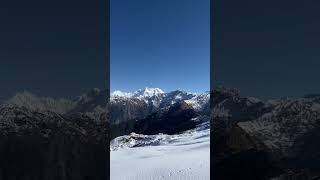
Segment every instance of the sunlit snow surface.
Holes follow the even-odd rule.
[[[204,124],[197,129],[188,131],[179,135],[158,135],[150,136],[134,134],[127,136],[123,136],[116,139],[111,142],[111,176],[111,180],[210,180],[210,163],[209,159],[210,155],[210,132],[208,128],[208,124]]]

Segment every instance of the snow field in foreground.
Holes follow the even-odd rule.
[[[111,175],[111,180],[210,180],[210,140],[209,129],[198,131],[181,134],[173,143],[156,146],[149,146],[130,148],[125,148],[115,151],[111,151],[111,167],[110,171]]]

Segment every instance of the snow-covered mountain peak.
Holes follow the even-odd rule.
[[[164,94],[165,92],[159,88],[152,88],[146,87],[145,89],[136,91],[133,96],[136,97],[143,97],[143,98],[156,96]]]
[[[131,104],[135,104],[135,106],[143,107],[151,111],[153,111],[159,108],[162,108],[170,106],[178,102],[184,101],[188,104],[192,106],[196,111],[201,111],[208,110],[209,106],[209,101],[210,95],[208,92],[204,93],[192,93],[182,90],[176,90],[168,92],[164,92],[161,88],[151,88],[147,87],[130,93],[121,91],[114,91],[111,95],[111,103],[116,104],[123,104],[127,103]]]
[[[111,97],[118,97],[135,98],[148,98],[165,94],[165,92],[159,88],[151,88],[147,87],[143,89],[141,89],[139,90],[132,93],[133,92],[126,92],[118,90],[115,91],[111,93]]]
[[[125,92],[118,90],[114,91],[111,95],[111,97],[116,97],[114,96],[121,97],[125,97],[129,98],[133,96],[133,94],[131,93]]]

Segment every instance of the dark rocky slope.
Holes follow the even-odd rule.
[[[137,121],[134,130],[136,133],[149,135],[161,133],[168,134],[176,134],[196,127],[200,123],[192,118],[197,117],[197,114],[192,107],[183,101],[182,101],[168,107],[160,110],[143,119]]]
[[[110,135],[112,139],[118,136],[126,135],[132,132],[149,135],[161,133],[168,134],[175,134],[194,128],[203,121],[199,118],[195,118],[200,115],[192,108],[193,107],[182,101],[175,104],[165,108],[159,110],[147,116],[146,118],[130,120],[122,123],[116,124],[110,124],[111,129],[111,133]]]
[[[268,148],[260,141],[254,137],[251,136],[244,131],[238,126],[234,125],[230,130],[225,132],[223,140],[219,139],[219,142],[216,143],[212,141],[214,143],[213,156],[213,165],[214,173],[211,174],[214,179],[232,180],[233,179],[245,179],[249,180],[260,179],[267,179],[275,176],[282,173],[281,168],[277,166],[278,162],[278,159],[270,153]]]
[[[320,115],[320,100],[318,96],[310,96],[302,98],[288,99],[283,99],[263,101],[255,98],[245,97],[241,97],[236,90],[220,88],[211,92],[212,102],[212,137],[211,141],[213,165],[214,172],[211,175],[216,179],[232,179],[261,180],[274,178],[278,180],[297,179],[302,180],[319,179],[320,171],[319,141],[320,133],[319,123]]]
[[[109,165],[107,160],[108,154],[106,146],[106,125],[105,114],[100,116],[100,118],[95,120],[84,114],[80,113],[75,113],[67,115],[62,115],[54,112],[46,111],[35,111],[24,107],[10,106],[2,106],[0,109],[0,179],[5,180],[102,180],[106,180],[106,171]]]
[[[115,99],[111,105],[111,117],[110,121],[114,124],[116,124],[120,123],[134,119],[138,119],[143,118],[152,113],[153,111],[152,107],[148,105],[145,101],[137,99],[129,99],[131,100],[124,99],[118,98],[120,99]]]

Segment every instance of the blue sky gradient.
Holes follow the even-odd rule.
[[[209,0],[163,0],[159,1],[153,0],[111,0],[110,25],[110,43],[111,47],[110,62],[111,75],[110,79],[111,83],[111,91],[117,90],[132,91],[146,87],[159,87],[166,91],[170,91],[176,89],[184,89],[189,91],[198,92],[209,90],[210,69],[209,65],[210,61],[210,13]]]

